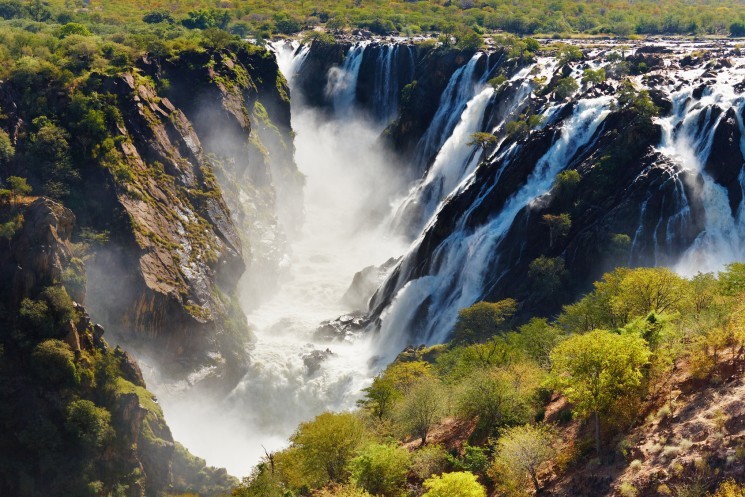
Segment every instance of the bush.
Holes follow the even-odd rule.
[[[542,425],[526,425],[512,428],[504,432],[497,444],[497,452],[492,470],[492,474],[499,476],[502,484],[508,488],[516,488],[525,487],[532,484],[537,494],[541,489],[537,477],[542,468],[557,454],[554,445],[557,436],[547,427]]]
[[[79,381],[79,375],[75,364],[73,352],[67,344],[58,340],[53,339],[49,339],[37,345],[32,352],[32,366],[38,378],[53,385],[76,385]]]
[[[295,434],[290,438],[296,452],[300,467],[308,484],[320,486],[330,482],[340,482],[346,479],[348,475],[348,464],[362,445],[366,437],[365,427],[361,419],[353,413],[323,413],[311,421],[300,425]]]
[[[106,409],[97,406],[92,402],[88,400],[79,400],[71,402],[67,407],[66,412],[66,426],[69,432],[85,445],[92,447],[100,446],[113,437],[114,433],[110,425],[111,415]]]
[[[557,84],[555,92],[556,96],[559,100],[563,100],[569,97],[575,93],[579,88],[579,86],[575,79],[571,77],[566,77],[559,80]]]
[[[469,472],[454,472],[444,474],[441,476],[435,476],[426,480],[423,485],[427,491],[423,497],[486,497],[486,492],[483,486],[477,481],[476,476]]]
[[[411,458],[412,462],[411,467],[412,472],[418,477],[423,480],[428,478],[433,475],[440,474],[444,471],[447,465],[447,458],[448,454],[442,446],[438,445],[430,445],[421,448],[413,453]]]
[[[410,463],[409,451],[404,448],[393,445],[372,444],[361,450],[359,455],[350,461],[350,470],[353,482],[359,487],[374,495],[394,496],[402,493]]]

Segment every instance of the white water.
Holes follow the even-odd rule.
[[[707,89],[700,100],[691,99],[693,87],[689,86],[681,90],[675,91],[671,95],[674,105],[671,115],[658,121],[663,130],[663,138],[658,150],[672,159],[686,170],[698,175],[704,180],[702,185],[691,185],[695,195],[701,200],[704,208],[704,230],[683,255],[675,267],[678,272],[690,276],[700,272],[714,272],[723,269],[726,264],[741,260],[745,255],[745,218],[742,207],[733,216],[727,190],[715,182],[704,169],[716,130],[728,109],[733,108],[736,112],[740,131],[745,142],[745,128],[742,121],[742,113],[745,102],[743,95],[736,93],[727,79],[734,75],[723,71],[717,84]],[[679,217],[687,218],[690,210],[687,201],[681,207]],[[714,108],[722,109],[721,115],[714,121],[708,118]],[[701,128],[698,119],[705,114],[707,125]],[[740,149],[745,153],[745,143],[740,143]],[[671,230],[669,226],[666,232],[669,241]],[[739,74],[741,80],[743,73],[742,69]]]
[[[365,226],[364,220],[376,207],[372,195],[386,197],[384,192],[397,187],[374,145],[379,135],[366,123],[352,117],[324,123],[314,110],[293,105],[292,125],[295,131],[296,163],[306,177],[305,198],[305,222],[301,237],[292,244],[292,254],[287,263],[289,277],[281,283],[280,291],[247,316],[256,338],[250,349],[250,370],[223,402],[216,405],[187,395],[185,390],[157,391],[174,438],[212,465],[224,467],[233,475],[245,477],[264,454],[264,449],[271,451],[282,448],[299,424],[326,410],[352,409],[361,391],[376,372],[370,363],[376,352],[369,339],[363,336],[341,343],[321,343],[312,336],[322,321],[353,311],[342,304],[341,299],[356,272],[366,266],[380,264],[405,249],[399,242]],[[295,56],[285,46],[277,47],[280,68],[291,83],[306,53]],[[304,360],[310,352],[327,350],[333,353],[313,372]],[[347,116],[350,109],[339,109]]]
[[[440,98],[437,111],[426,131],[418,143],[414,161],[417,168],[421,170],[426,168],[428,162],[437,152],[448,137],[458,122],[463,110],[476,91],[475,71],[479,60],[484,54],[476,53],[467,64],[459,68],[454,72]]]

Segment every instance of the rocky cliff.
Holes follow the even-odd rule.
[[[0,438],[0,492],[4,495],[106,495],[114,492],[134,497],[163,495],[167,491],[202,491],[203,487],[194,484],[192,475],[173,470],[173,460],[194,459],[188,453],[175,455],[173,439],[154,396],[147,391],[138,366],[128,354],[119,348],[111,349],[103,337],[104,329],[92,320],[80,302],[86,297],[79,284],[82,266],[70,241],[75,221],[74,214],[60,204],[45,198],[22,198],[0,207],[0,219],[19,219],[14,233],[0,247],[0,325],[4,331],[0,337],[0,387],[4,401],[0,410],[0,425],[5,435]],[[209,483],[226,490],[234,482],[223,472],[212,470]]]
[[[0,84],[0,106],[5,112],[4,124],[17,152],[12,160],[0,164],[3,178],[12,175],[27,177],[36,192],[45,192],[72,208],[81,222],[76,238],[95,241],[97,248],[87,260],[89,308],[117,340],[154,359],[168,376],[178,380],[197,370],[227,389],[244,375],[250,332],[238,302],[238,283],[248,267],[247,292],[255,300],[272,291],[286,238],[297,231],[302,215],[302,178],[294,164],[288,89],[271,52],[238,42],[222,49],[185,50],[175,55],[147,56],[132,67],[105,74],[92,71],[77,86],[69,85],[56,75],[44,73],[28,82],[18,76]]]

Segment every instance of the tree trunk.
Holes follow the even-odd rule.
[[[540,487],[539,483],[537,479],[535,471],[531,470],[530,474],[533,484],[535,488],[536,494],[539,494],[541,490]]]
[[[600,457],[601,451],[600,431],[599,416],[597,411],[594,412],[595,435],[596,448],[597,456]]]

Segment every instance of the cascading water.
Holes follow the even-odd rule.
[[[383,263],[393,255],[400,254],[404,247],[395,239],[373,230],[359,229],[369,206],[367,191],[379,193],[392,188],[390,171],[375,149],[378,134],[363,121],[341,117],[328,122],[315,110],[293,104],[292,126],[295,131],[296,159],[298,167],[306,177],[305,196],[305,224],[300,237],[291,244],[291,254],[286,262],[288,275],[277,293],[247,315],[255,336],[251,346],[249,371],[234,390],[220,404],[201,403],[180,391],[157,391],[174,435],[195,453],[207,459],[210,464],[225,467],[234,475],[247,475],[264,454],[264,449],[271,451],[283,447],[298,424],[326,410],[341,410],[353,408],[355,400],[374,374],[372,359],[376,352],[367,336],[331,343],[315,337],[315,332],[323,321],[355,310],[343,305],[342,298],[356,272],[366,266]],[[290,84],[307,54],[306,50],[282,44],[274,47],[282,70]],[[354,71],[354,63],[344,70]]]
[[[580,101],[570,119],[563,125],[561,135],[536,165],[526,184],[512,196],[498,214],[477,229],[467,228],[467,215],[463,216],[451,235],[438,246],[432,258],[432,266],[428,268],[428,275],[411,281],[402,281],[393,300],[381,316],[381,330],[377,345],[390,356],[400,350],[410,338],[408,330],[417,329],[417,341],[431,344],[444,342],[452,328],[459,310],[477,301],[494,284],[493,276],[486,273],[491,258],[499,256],[499,245],[518,212],[549,190],[557,174],[567,166],[579,149],[589,142],[609,112],[611,97],[601,97],[596,99]],[[406,266],[413,263],[411,254],[415,253],[420,237],[403,261],[401,274],[407,274]],[[489,186],[471,184],[474,189]]]
[[[690,275],[720,270],[728,263],[740,260],[745,256],[745,223],[741,200],[740,207],[733,212],[727,189],[715,181],[704,167],[710,155],[715,132],[721,123],[728,109],[734,109],[741,136],[745,136],[742,118],[742,113],[745,107],[745,98],[732,89],[733,82],[742,79],[742,71],[731,74],[725,72],[721,74],[719,83],[709,87],[698,100],[693,97],[693,88],[689,86],[672,93],[674,108],[670,116],[659,120],[663,130],[663,138],[658,150],[688,171],[702,178],[702,183],[692,187],[704,206],[704,230],[683,255],[675,267],[679,272]],[[681,201],[679,217],[685,220],[689,212],[687,199]],[[674,228],[668,227],[666,231],[668,240]],[[740,149],[745,153],[745,143],[740,142]]]
[[[477,54],[452,74],[432,121],[417,143],[413,167],[423,174],[418,184],[407,193],[395,178],[407,175],[391,168],[378,148],[381,128],[397,113],[401,85],[414,75],[402,73],[401,58],[410,57],[403,67],[414,67],[414,53],[408,45],[360,43],[350,47],[341,65],[328,70],[325,96],[332,107],[331,118],[293,98],[292,116],[298,168],[307,176],[305,195],[306,222],[301,238],[294,240],[286,263],[288,278],[277,293],[248,315],[256,336],[252,346],[250,371],[220,405],[201,405],[176,392],[157,391],[175,435],[197,454],[237,475],[245,475],[264,453],[283,446],[297,424],[326,409],[348,409],[375,372],[410,342],[433,344],[446,340],[460,309],[485,297],[506,279],[511,230],[524,213],[542,204],[558,173],[590,157],[598,136],[610,135],[605,122],[613,103],[612,88],[586,94],[568,104],[535,95],[533,89],[559,75],[555,58],[541,58],[511,75],[510,98],[497,101],[494,90],[484,84],[497,65],[479,72],[485,54]],[[673,98],[673,114],[658,120],[664,131],[657,152],[668,159],[654,170],[670,168],[655,187],[672,191],[659,206],[659,191],[643,190],[633,211],[642,206],[631,252],[647,252],[651,242],[657,263],[669,264],[664,258],[694,216],[691,191],[703,201],[706,227],[678,264],[682,272],[719,269],[724,263],[745,257],[745,224],[742,204],[733,209],[729,194],[706,170],[714,136],[728,109],[734,109],[741,140],[740,149],[745,154],[744,100],[731,86],[744,78],[743,69],[733,70],[696,98],[692,87],[702,70],[680,72],[662,90]],[[314,334],[322,321],[353,311],[340,300],[357,271],[406,252],[375,300],[377,334],[347,335],[343,341],[325,343]],[[387,212],[389,199],[406,194],[393,220],[413,227],[419,236],[407,249],[386,230],[370,229],[372,213]],[[284,43],[273,46],[281,69],[293,88],[310,53],[310,47]],[[528,105],[544,118],[534,143],[507,138],[503,128]],[[478,168],[482,155],[469,142],[474,131],[490,131],[501,138],[487,164]],[[440,217],[454,202],[459,211],[447,218],[446,229],[438,233]],[[375,89],[361,102],[361,84]],[[745,189],[745,169],[739,170],[739,184]],[[525,143],[541,144],[533,156]],[[574,66],[570,75],[579,80],[583,73]],[[687,184],[689,176],[703,179],[694,185]],[[511,188],[500,193],[504,176]],[[427,245],[427,258],[417,257]],[[640,174],[639,185],[649,185]]]
[[[450,135],[457,124],[463,111],[476,90],[477,82],[474,77],[479,60],[484,54],[476,52],[467,64],[457,69],[451,77],[446,88],[441,96],[436,114],[418,144],[415,154],[414,163],[417,170],[424,170],[440,148]]]
[[[326,93],[332,100],[335,115],[339,118],[351,118],[350,114],[353,110],[356,97],[357,83],[365,49],[369,44],[364,42],[351,46],[342,66],[332,68],[329,72]]]

